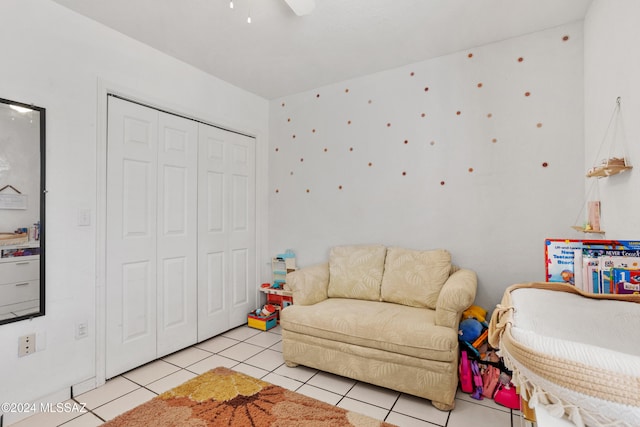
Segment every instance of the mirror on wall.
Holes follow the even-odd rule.
[[[44,238],[45,189],[45,108],[0,98],[0,324],[8,323],[43,315],[45,311]]]

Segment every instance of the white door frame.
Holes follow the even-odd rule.
[[[107,240],[106,225],[107,200],[106,196],[107,180],[107,122],[108,118],[107,97],[112,94],[137,102],[186,117],[190,117],[215,126],[254,137],[256,141],[256,225],[256,301],[259,301],[259,285],[267,273],[266,268],[261,261],[268,250],[266,235],[267,217],[267,170],[266,163],[267,155],[266,138],[261,131],[253,130],[242,130],[238,127],[225,125],[222,120],[199,119],[208,115],[177,105],[171,101],[158,98],[98,77],[97,87],[96,156],[96,179],[97,183],[96,194],[96,292],[95,329],[96,351],[95,386],[99,387],[106,382],[106,247]]]

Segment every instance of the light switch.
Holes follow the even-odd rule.
[[[91,224],[91,210],[89,209],[79,208],[81,209],[78,209],[77,221],[77,225],[80,226],[90,226]]]

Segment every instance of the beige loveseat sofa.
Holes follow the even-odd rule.
[[[328,263],[312,266],[287,274],[286,284],[293,292],[294,304],[281,311],[283,356],[288,367],[303,365],[428,399],[440,410],[453,409],[458,380],[458,325],[462,312],[474,302],[477,284],[476,274],[472,271],[452,266],[449,252],[442,250],[421,251],[378,245],[362,246],[342,246],[331,249]]]

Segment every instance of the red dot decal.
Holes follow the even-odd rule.
[[[303,162],[305,160],[302,158],[300,158],[300,162]]]
[[[429,90],[429,87],[425,87],[424,90],[426,92],[430,91]]]
[[[426,114],[425,113],[421,113],[421,117],[424,117],[422,118],[426,117]]]
[[[278,193],[279,193],[279,189],[276,189],[275,192]]]
[[[275,150],[277,152],[279,152],[279,148],[276,147]]]
[[[440,184],[442,186],[446,185],[445,184],[445,181],[441,181]]]
[[[519,62],[523,62],[524,60],[524,58],[522,57],[520,57],[516,60]]]
[[[566,36],[563,36],[562,40],[564,41],[568,41],[569,40],[569,36],[568,35],[564,35]]]
[[[345,93],[349,93],[349,89],[347,87],[345,90]]]
[[[544,168],[548,167],[548,163],[547,162],[543,162],[542,165],[542,167],[546,167]]]
[[[369,162],[368,165],[370,168],[372,166],[372,162]]]
[[[472,173],[474,170],[472,167],[468,169],[468,172]]]
[[[312,133],[315,133],[316,131],[316,129],[312,129]]]
[[[527,92],[524,93],[525,98],[526,97],[528,97],[532,94],[531,93],[527,91]]]
[[[285,105],[285,104],[283,101],[281,105],[283,108]]]
[[[350,147],[349,150],[351,152],[354,150],[353,147]]]
[[[537,123],[536,127],[537,126],[539,128],[540,128],[544,125],[541,123]]]
[[[495,138],[493,138],[492,141],[492,143],[497,143],[497,139]]]
[[[347,124],[350,125],[352,123],[351,120],[348,120]]]
[[[481,82],[477,84],[478,89],[479,88],[482,88],[483,86],[483,82],[482,84]]]
[[[408,144],[409,141],[408,140],[404,140],[404,144]]]
[[[306,189],[306,193],[310,193],[310,189]]]
[[[492,118],[492,113],[488,113],[487,116],[487,118]]]
[[[320,94],[316,94],[316,98],[319,98],[320,96]]]
[[[457,111],[456,114],[457,115],[461,115],[461,111]]]
[[[342,190],[343,188],[342,184],[341,186],[340,184],[338,187],[339,190]]]
[[[403,171],[402,174],[404,176],[406,176],[407,172],[406,174],[406,171]]]
[[[468,56],[468,58],[472,58],[473,57],[473,53],[469,53]]]
[[[288,117],[287,122],[291,122],[291,118],[289,118]]]
[[[391,123],[387,123],[386,125],[387,127],[391,127]]]
[[[412,72],[411,71],[410,76],[414,76],[415,74],[416,73]]]
[[[324,148],[324,152],[328,152],[328,149],[326,148]]]

